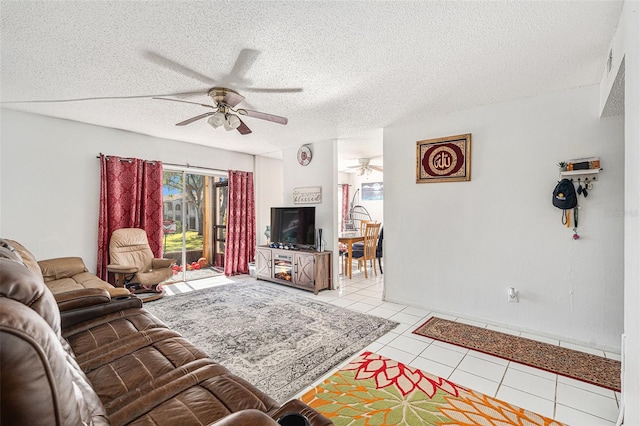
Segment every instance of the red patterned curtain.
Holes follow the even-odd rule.
[[[342,189],[342,210],[341,214],[342,218],[341,223],[341,230],[344,231],[345,225],[346,220],[348,219],[349,201],[349,185],[347,184],[343,184],[341,185]]]
[[[248,274],[248,262],[253,261],[255,254],[256,235],[255,226],[255,206],[253,172],[233,171],[229,170],[228,203],[228,217],[225,256],[225,275]]]
[[[115,156],[107,156],[100,154],[100,161],[101,180],[100,185],[100,205],[98,231],[98,246],[97,275],[104,280],[108,279],[107,265],[109,264],[109,243],[112,232],[121,228],[140,228],[146,231],[150,247],[155,257],[162,257],[162,185],[163,170],[161,161],[148,161],[132,158],[122,158]]]

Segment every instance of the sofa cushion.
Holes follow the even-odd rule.
[[[41,260],[37,262],[42,272],[43,278],[45,282],[58,279],[69,278],[84,272],[88,272],[83,261],[80,257],[62,257],[53,259]]]
[[[54,294],[76,290],[84,288],[95,288],[107,290],[111,297],[123,296],[129,294],[128,290],[124,288],[117,288],[99,278],[94,274],[88,272],[82,258],[78,257],[64,257],[38,261],[45,283]]]
[[[74,279],[70,278],[62,278],[64,279],[53,280],[47,281],[46,284],[53,293],[55,294],[77,290],[83,287],[78,284]]]
[[[108,291],[109,295],[112,297],[123,296],[131,293],[125,288],[117,288],[99,279],[93,274],[86,272],[69,278],[65,278],[47,281],[46,284],[54,294],[87,288],[94,288]]]

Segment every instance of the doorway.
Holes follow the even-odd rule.
[[[227,196],[228,181],[226,176],[210,175],[179,170],[164,169],[163,178],[163,257],[175,259],[173,277],[166,282],[173,283],[213,277],[224,274],[224,258],[226,238]]]
[[[359,166],[348,166],[339,173],[338,180],[338,223],[340,235],[344,237],[342,241],[347,242],[345,238],[357,236],[362,233],[362,226],[367,222],[376,222],[381,224],[381,231],[384,227],[383,208],[383,200],[384,182],[383,178],[382,167],[378,166],[376,170],[364,169]],[[378,261],[376,267],[381,276],[384,259],[383,252],[383,241],[380,235],[378,242],[379,246],[376,253]],[[351,277],[359,277],[364,274],[364,269],[359,267],[359,262],[352,262]],[[347,256],[348,244],[339,244],[338,246],[343,264],[339,265],[342,271],[344,265],[343,259]],[[362,252],[362,242],[354,243],[352,250]],[[376,159],[376,164],[381,164],[381,159]],[[348,270],[341,273],[349,275]],[[358,245],[360,250],[355,250]],[[383,280],[383,276],[379,277]]]

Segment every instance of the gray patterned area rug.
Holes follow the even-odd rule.
[[[211,288],[168,297],[145,304],[145,308],[199,347],[213,359],[254,385],[278,401],[283,402],[299,392],[336,366],[396,326],[395,322],[339,307],[252,281],[232,283]]]

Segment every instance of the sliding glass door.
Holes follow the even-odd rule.
[[[222,274],[224,269],[224,238],[226,234],[226,191],[220,190],[227,181],[226,177],[193,173],[193,172],[165,170],[163,178],[163,200],[164,240],[163,247],[164,257],[175,259],[173,282],[178,282],[210,277]]]

